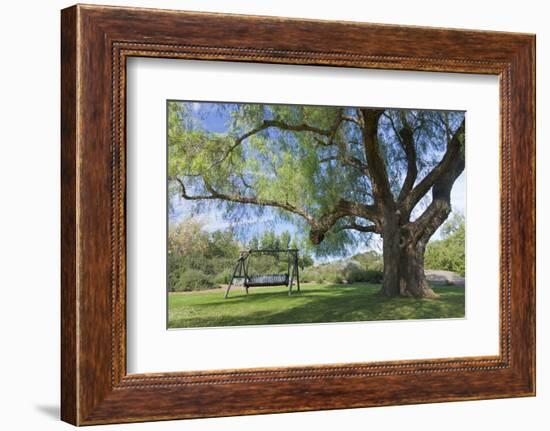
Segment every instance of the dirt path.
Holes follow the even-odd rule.
[[[465,279],[458,274],[450,271],[442,270],[426,270],[425,272],[428,282],[442,287],[446,286],[465,286]],[[221,285],[217,288],[196,291],[174,292],[170,292],[170,294],[185,295],[194,294],[192,295],[214,293],[219,292],[224,293],[228,285]],[[245,290],[243,286],[238,284],[233,286],[231,291],[238,291]],[[271,288],[274,286],[256,286],[249,288],[253,290]],[[306,286],[309,284],[316,284],[314,283],[305,283],[301,282],[300,286]],[[297,287],[294,284],[293,290]]]
[[[465,286],[465,279],[458,274],[450,271],[442,270],[425,270],[426,279],[431,283],[445,285],[450,285]]]

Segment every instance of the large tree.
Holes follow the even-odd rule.
[[[228,218],[243,218],[248,212],[268,209],[282,218],[301,224],[308,229],[310,242],[322,249],[333,250],[352,240],[368,241],[374,235],[380,235],[383,243],[384,276],[382,294],[390,296],[436,297],[426,282],[424,271],[424,254],[428,241],[451,213],[451,188],[464,169],[464,145],[465,121],[463,112],[251,104],[196,104],[181,102],[168,102],[169,190],[187,200],[220,205]],[[224,119],[225,129],[215,132],[207,125],[212,118]]]

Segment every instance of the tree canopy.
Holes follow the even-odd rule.
[[[168,105],[168,174],[170,191],[204,206],[214,205],[221,209],[227,219],[234,220],[268,211],[281,219],[294,223],[307,233],[318,254],[339,252],[357,241],[366,242],[374,233],[383,236],[385,245],[394,247],[389,238],[395,234],[397,243],[425,244],[450,213],[450,192],[454,182],[464,169],[464,112],[290,105],[221,103],[198,103],[170,101]],[[209,128],[204,120],[213,115],[224,120],[224,126],[218,132]]]
[[[198,113],[193,103],[171,101],[168,106],[169,118],[169,142],[168,173],[172,191],[192,200],[211,201],[224,210],[227,219],[239,219],[246,213],[260,214],[268,207],[274,209],[277,216],[313,231],[312,242],[318,244],[325,238],[327,244],[322,250],[333,252],[344,245],[357,240],[357,233],[380,233],[375,218],[373,181],[367,173],[369,166],[359,124],[361,120],[356,108],[254,104],[202,104]],[[462,112],[408,110],[387,109],[383,111],[377,128],[380,152],[372,157],[379,157],[381,169],[370,167],[370,171],[387,170],[381,184],[395,200],[409,199],[408,208],[414,219],[413,208],[420,204],[433,182],[426,175],[440,163],[448,142],[462,124],[464,117]],[[221,133],[207,130],[200,117],[212,112],[226,119],[226,131]],[[416,165],[410,170],[408,161],[413,157]],[[355,211],[345,211],[355,205]],[[413,197],[406,196],[413,190]]]

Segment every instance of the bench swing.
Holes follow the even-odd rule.
[[[236,280],[241,280],[247,295],[249,287],[272,286],[288,286],[288,296],[292,295],[292,290],[295,279],[296,281],[296,289],[298,293],[300,290],[298,256],[298,249],[250,249],[252,250],[241,251],[230,282],[223,297],[227,298],[230,290]],[[251,256],[266,254],[270,255],[287,254],[287,269],[286,273],[278,274],[256,274],[249,271]]]

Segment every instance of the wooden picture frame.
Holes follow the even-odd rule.
[[[62,10],[61,42],[62,200],[62,235],[61,416],[64,421],[80,425],[360,407],[527,396],[535,395],[535,35],[309,20],[79,5]],[[499,75],[500,81],[501,212],[500,289],[500,355],[492,357],[472,357],[313,366],[128,375],[126,371],[125,196],[125,64],[130,56],[331,66],[400,70],[453,72]]]

